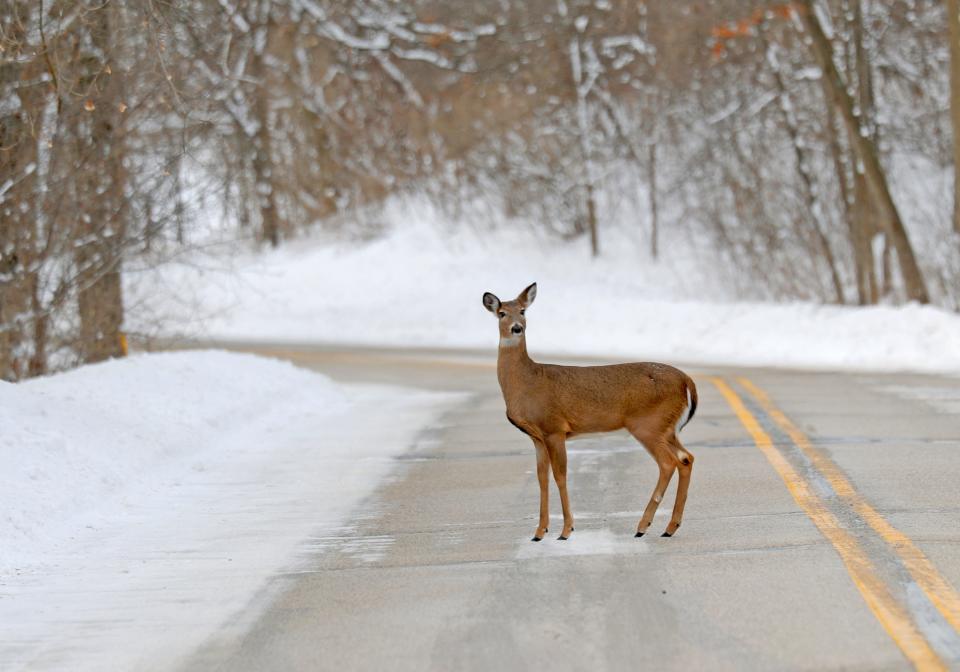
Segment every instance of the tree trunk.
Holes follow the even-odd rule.
[[[123,318],[123,308],[121,274],[118,269],[106,273],[89,286],[80,290],[78,298],[79,311],[81,316],[81,337],[83,360],[89,364],[124,355],[121,333]]]
[[[866,305],[874,302],[875,291],[871,293],[871,288],[876,286],[872,253],[872,247],[868,244],[864,247],[863,240],[869,242],[869,238],[864,238],[860,226],[862,219],[856,211],[863,199],[857,194],[863,177],[852,170],[855,186],[851,187],[846,158],[846,153],[842,147],[838,136],[839,132],[835,116],[834,106],[830,103],[828,113],[829,143],[837,181],[843,208],[843,214],[847,227],[849,244],[853,255],[855,284],[857,292],[857,304]],[[824,87],[826,96],[830,99],[830,87]]]
[[[950,49],[950,110],[953,135],[954,184],[954,198],[953,225],[954,231],[960,234],[960,0],[946,0],[946,7],[948,18]]]
[[[659,221],[657,193],[657,170],[656,143],[650,143],[649,148],[649,189],[651,224],[650,242],[651,248],[651,255],[655,260],[658,256],[658,237]]]
[[[877,216],[870,197],[869,189],[863,174],[857,172],[854,168],[854,206],[852,212],[851,233],[854,253],[857,260],[858,286],[863,288],[860,298],[861,305],[875,304],[879,301],[880,295],[873,244],[873,239],[879,231],[875,223]]]
[[[32,275],[31,290],[31,300],[33,331],[33,351],[28,363],[28,376],[33,377],[43,375],[48,372],[47,346],[49,337],[49,327],[50,319],[48,314],[44,309],[40,292],[39,279],[35,273]]]
[[[861,172],[854,172],[855,185],[854,193],[856,200],[854,211],[857,242],[864,263],[867,303],[877,304],[881,297],[889,294],[892,289],[889,265],[877,269],[875,242],[880,236],[885,259],[889,260],[889,246],[886,233],[890,226],[880,224],[884,215],[876,206],[864,176]],[[857,98],[859,103],[861,128],[866,128],[868,136],[875,146],[879,146],[879,134],[875,119],[876,109],[872,73],[864,39],[863,0],[853,0],[852,25],[853,43],[852,64],[847,72],[856,72]]]
[[[276,205],[275,180],[273,173],[273,156],[270,123],[270,93],[267,89],[268,70],[265,63],[265,53],[270,37],[270,27],[269,16],[264,16],[265,25],[258,28],[266,33],[262,50],[256,49],[252,52],[251,73],[255,78],[258,88],[254,96],[254,114],[257,120],[257,128],[253,138],[254,155],[253,160],[255,200],[258,204],[261,226],[261,240],[268,241],[273,248],[279,247],[280,237],[280,223]]]
[[[596,174],[593,156],[593,149],[590,134],[589,114],[587,102],[587,96],[592,84],[592,76],[583,72],[581,61],[581,47],[579,39],[575,37],[570,42],[570,72],[576,101],[577,123],[577,134],[584,166],[586,178],[584,186],[585,200],[592,256],[597,257],[599,253],[598,228],[595,197]]]
[[[6,255],[0,254],[0,380],[13,381],[18,380],[26,373],[23,352],[27,336],[23,317],[29,312],[29,304],[24,282],[26,275],[23,271],[18,257],[15,252]],[[0,246],[4,243],[0,237]]]
[[[597,222],[594,189],[592,182],[588,181],[586,187],[586,201],[587,215],[591,247],[591,253],[593,257],[599,256],[599,247]]]
[[[814,0],[803,0],[801,14],[809,36],[809,45],[826,81],[832,92],[832,99],[838,108],[845,125],[849,141],[857,159],[857,171],[862,171],[870,192],[882,212],[888,225],[891,241],[896,251],[908,299],[923,303],[929,303],[929,296],[924,279],[898,210],[892,196],[874,141],[864,131],[857,115],[855,103],[834,61],[832,46],[824,33],[814,8]]]
[[[18,87],[11,98],[12,106],[4,105],[6,111],[0,114],[0,185],[5,186],[0,201],[0,380],[17,380],[27,375],[32,348],[32,334],[30,329],[32,285],[37,281],[34,257],[37,215],[37,170],[29,170],[37,161],[37,139],[32,132],[36,111],[42,108],[41,94],[35,93],[40,87]],[[41,75],[36,60],[25,53],[10,52],[0,62],[0,92]],[[30,23],[26,21],[10,21],[8,36],[11,44],[27,44],[24,26]],[[32,10],[23,2],[3,11],[8,18],[15,15],[27,17]]]
[[[809,224],[813,239],[813,246],[826,265],[829,272],[833,291],[834,301],[839,304],[845,303],[843,288],[834,254],[820,220],[823,214],[817,190],[809,170],[809,163],[804,150],[799,128],[792,111],[793,107],[786,84],[778,68],[774,66],[773,73],[780,95],[780,109],[786,131],[793,147],[797,173],[800,177],[803,188],[803,194],[809,217]],[[811,254],[813,267],[816,268],[816,254]]]
[[[266,101],[261,94],[257,99],[256,107],[260,123],[254,139],[254,151],[253,164],[255,184],[255,200],[258,204],[261,226],[261,239],[269,242],[271,246],[275,248],[279,246],[280,238],[280,230],[277,211],[275,205],[275,196],[272,175],[271,142]]]
[[[78,307],[80,320],[80,351],[85,362],[90,363],[124,355],[121,334],[123,318],[123,304],[121,275],[128,211],[126,194],[127,174],[124,164],[125,153],[124,118],[119,106],[123,100],[122,65],[114,47],[113,35],[120,33],[123,8],[109,3],[96,11],[96,25],[92,26],[92,42],[95,47],[88,62],[93,70],[90,75],[96,82],[91,90],[94,109],[89,112],[93,117],[86,143],[81,135],[79,145],[89,164],[79,166],[84,175],[81,184],[84,190],[82,206],[89,208],[79,215],[78,230],[84,232],[87,243],[76,250],[79,275]],[[78,124],[77,132],[82,134],[83,124]]]

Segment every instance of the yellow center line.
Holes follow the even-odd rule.
[[[861,496],[836,463],[828,456],[812,444],[806,435],[781,411],[774,405],[767,394],[748,379],[741,377],[737,381],[743,385],[777,424],[785,431],[818,471],[825,477],[838,495],[854,509],[859,516],[865,520],[896,553],[913,578],[951,626],[960,634],[960,596],[947,579],[940,574],[932,563],[912,540],[892,525]]]
[[[793,498],[837,551],[854,583],[874,615],[910,662],[919,670],[946,670],[946,667],[914,624],[906,610],[894,599],[859,542],[843,528],[835,517],[815,494],[809,485],[785,458],[738,395],[723,379],[712,377],[711,381],[718,389],[753,439],[755,443],[782,479]]]

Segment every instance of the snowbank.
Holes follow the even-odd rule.
[[[37,545],[59,542],[76,527],[98,527],[101,517],[115,515],[116,507],[104,505],[113,498],[120,507],[146,494],[157,495],[180,478],[181,472],[202,469],[205,458],[235,447],[237,429],[242,433],[257,419],[276,412],[277,406],[295,394],[311,399],[318,413],[328,414],[343,410],[347,403],[339,389],[325,378],[280,362],[214,351],[143,356],[86,367],[64,374],[18,384],[0,383],[0,461],[4,466],[0,479],[0,572],[37,560]]]
[[[0,620],[4,625],[0,667],[68,667],[72,669],[158,669],[168,667],[232,615],[245,608],[269,576],[294,564],[306,538],[341,522],[393,466],[392,456],[409,448],[422,427],[433,420],[453,397],[396,388],[336,385],[326,377],[277,361],[246,355],[204,351],[137,356],[20,384],[0,383],[0,595]],[[117,646],[121,639],[140,646]]]
[[[638,359],[663,359],[681,363],[761,365],[774,367],[873,370],[960,371],[960,316],[933,307],[833,307],[802,303],[786,304],[734,302],[722,288],[720,263],[711,269],[694,261],[710,256],[688,251],[692,243],[677,239],[665,245],[667,257],[658,263],[648,262],[641,237],[610,231],[602,241],[605,253],[593,261],[584,246],[541,239],[528,231],[475,232],[461,227],[454,233],[445,229],[441,216],[422,206],[388,213],[394,226],[386,236],[362,244],[301,242],[260,255],[247,254],[231,261],[192,258],[185,264],[127,278],[137,308],[129,326],[138,332],[176,332],[198,338],[495,349],[497,341],[496,325],[479,300],[485,290],[509,300],[533,280],[539,283],[538,300],[529,313],[529,347],[534,356],[575,355]]]

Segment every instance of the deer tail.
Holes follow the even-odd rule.
[[[682,419],[682,423],[677,426],[677,434],[690,422],[694,416],[698,405],[698,398],[696,386],[692,379],[686,376],[684,382],[685,393],[687,398],[687,412],[686,417]]]

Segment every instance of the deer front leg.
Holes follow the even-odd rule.
[[[550,460],[549,453],[545,444],[538,439],[534,438],[533,441],[536,448],[537,470],[537,474],[540,492],[540,507],[538,527],[531,541],[540,542],[548,531],[549,519],[549,482]]]
[[[546,442],[554,477],[558,487],[564,520],[563,528],[558,540],[567,540],[574,529],[574,522],[570,507],[566,483],[567,469],[567,458],[565,446],[565,434],[554,434],[546,437]]]

